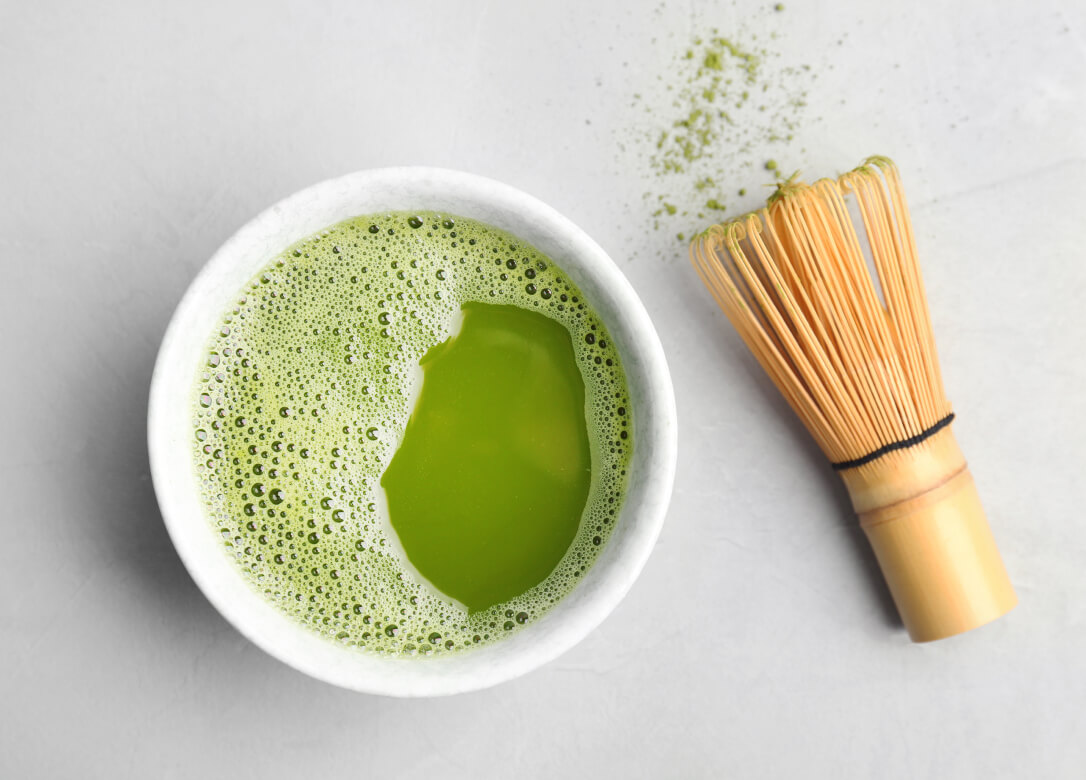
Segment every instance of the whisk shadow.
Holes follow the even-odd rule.
[[[863,590],[882,622],[888,627],[905,630],[902,622],[872,549],[859,525],[843,482],[833,474],[822,451],[708,295],[695,274],[679,275],[687,288],[685,300],[696,301],[691,311],[703,338],[701,343],[712,344],[721,361],[745,375],[751,386],[755,388],[766,408],[765,419],[787,433],[793,445],[812,465],[812,469],[826,475],[818,483],[827,502],[836,505],[840,528],[844,530],[858,573],[869,582],[869,587]]]

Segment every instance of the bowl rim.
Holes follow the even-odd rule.
[[[618,605],[640,573],[660,532],[672,491],[677,453],[677,425],[674,392],[661,342],[636,292],[608,254],[574,223],[543,202],[511,186],[478,175],[442,168],[414,166],[364,170],[319,182],[282,199],[253,218],[226,240],[193,279],[173,314],[160,345],[151,382],[148,412],[148,443],[152,480],[164,523],[184,565],[204,595],[230,623],[265,652],[312,677],[355,691],[398,696],[433,696],[481,689],[515,678],[555,658],[583,639]],[[402,210],[441,211],[490,223],[537,247],[573,279],[610,332],[626,370],[636,431],[627,492],[612,537],[581,583],[543,616],[512,637],[476,649],[437,658],[397,658],[341,646],[293,620],[258,593],[229,558],[204,514],[192,464],[191,405],[199,349],[205,349],[213,325],[257,271],[289,245],[352,216]],[[182,449],[188,478],[178,479],[179,470]]]

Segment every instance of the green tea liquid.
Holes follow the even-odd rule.
[[[590,487],[591,463],[584,404],[584,386],[567,329],[547,316],[515,306],[465,303],[460,334],[429,351],[421,362],[425,375],[422,390],[400,446],[380,482],[386,491],[391,522],[413,566],[441,591],[475,611],[512,599],[543,581],[558,564],[575,537]]]
[[[622,503],[634,435],[625,377],[610,336],[571,280],[548,258],[512,235],[472,220],[432,213],[393,213],[350,219],[299,243],[272,260],[239,295],[209,341],[206,365],[198,372],[193,409],[194,457],[207,514],[241,571],[273,604],[321,635],[370,651],[413,655],[449,653],[500,639],[529,624],[572,590],[606,544]]]

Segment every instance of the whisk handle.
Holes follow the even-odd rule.
[[[927,642],[959,634],[990,622],[1010,611],[1018,602],[985,515],[975,484],[968,468],[963,465],[958,472],[934,488],[904,501],[862,513],[860,517],[861,524],[873,548],[900,614],[912,639],[917,642]]]

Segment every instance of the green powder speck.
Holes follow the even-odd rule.
[[[687,49],[681,60],[701,62],[694,70],[686,74],[685,83],[677,88],[669,83],[668,90],[679,93],[672,101],[672,108],[679,110],[666,125],[655,132],[655,153],[651,156],[650,164],[657,174],[664,173],[684,174],[690,170],[692,164],[707,156],[720,141],[724,128],[735,123],[730,112],[744,108],[750,98],[750,88],[757,85],[761,57],[755,52],[746,50],[730,40],[716,34],[714,29],[714,35],[706,40],[695,38],[695,48]],[[746,85],[742,88],[736,88],[736,80]]]
[[[670,235],[688,236],[707,228],[705,221],[723,219],[729,193],[746,194],[746,185],[757,184],[769,170],[775,180],[781,179],[776,162],[767,166],[767,152],[784,153],[806,123],[807,91],[817,76],[810,66],[784,62],[782,53],[769,48],[780,23],[772,6],[766,6],[748,29],[740,26],[725,33],[711,28],[679,44],[670,62],[637,86],[632,105],[635,112],[626,131],[635,137],[622,139],[620,152],[635,155],[645,181],[646,214],[657,231],[670,220],[682,221],[683,230]]]

